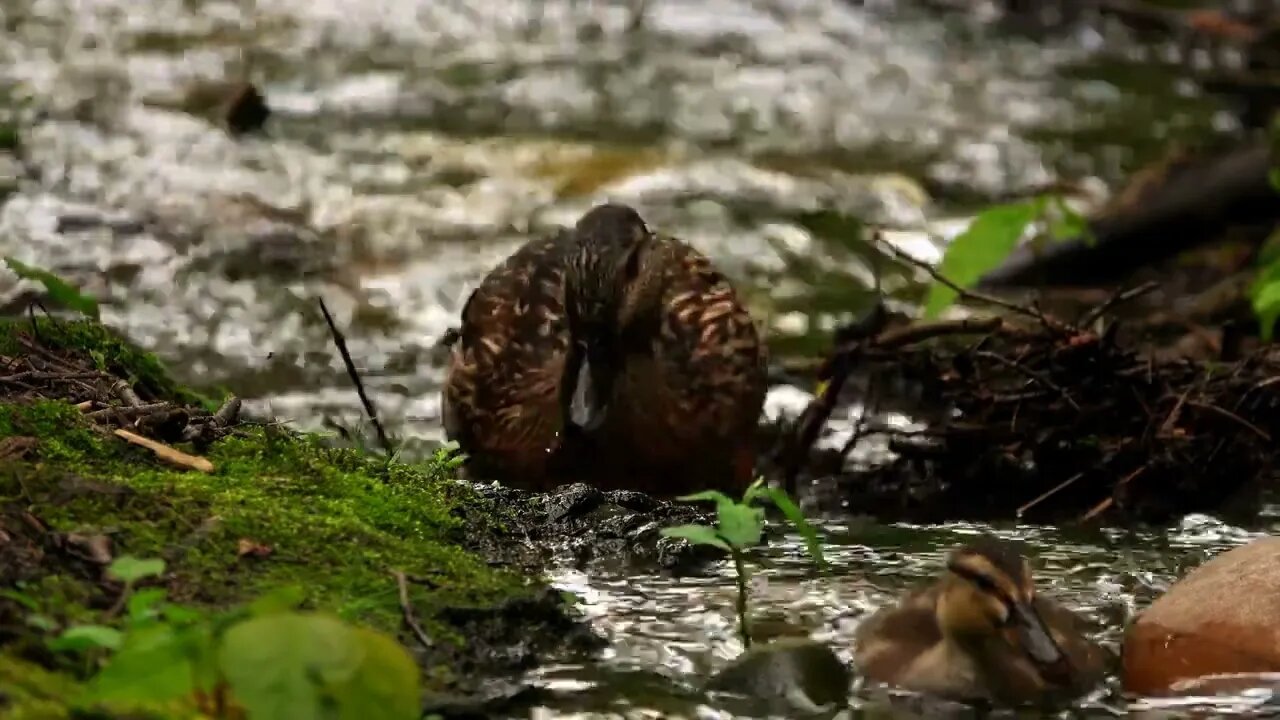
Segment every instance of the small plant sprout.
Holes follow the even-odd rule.
[[[196,710],[212,720],[272,718],[362,717],[372,720],[413,720],[421,716],[419,671],[411,656],[393,637],[319,613],[297,610],[304,597],[300,588],[284,587],[262,596],[246,606],[212,615],[167,601],[164,589],[152,588],[130,593],[137,580],[164,573],[163,561],[121,557],[107,571],[125,584],[129,610],[120,629],[104,625],[72,626],[50,644],[54,651],[86,655],[88,681],[78,696],[71,699],[73,708],[121,709],[170,705]]]
[[[734,563],[738,593],[736,609],[739,623],[739,632],[745,650],[752,645],[748,617],[748,589],[750,578],[745,562],[745,552],[760,543],[765,525],[765,509],[754,504],[763,498],[771,501],[804,538],[808,552],[822,570],[827,567],[820,539],[815,528],[806,520],[798,507],[783,490],[766,485],[763,478],[759,478],[745,491],[741,503],[718,491],[710,490],[677,498],[683,502],[712,501],[717,505],[717,524],[713,527],[695,524],[670,527],[661,531],[664,536],[683,538],[696,545],[706,545],[719,548],[729,553]]]

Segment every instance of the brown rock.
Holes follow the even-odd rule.
[[[1280,671],[1280,537],[1266,537],[1219,555],[1175,583],[1166,594],[1155,601],[1126,632],[1123,653],[1123,680],[1126,691],[1147,695],[1182,694],[1191,684],[1179,681],[1231,673],[1260,673]]]

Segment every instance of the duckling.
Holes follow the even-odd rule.
[[[571,228],[527,243],[487,275],[463,307],[461,326],[453,339],[442,398],[445,432],[468,456],[468,474],[541,491],[566,482],[586,482],[604,490],[631,489],[666,497],[708,488],[739,492],[750,483],[754,469],[753,439],[766,391],[766,351],[753,322],[732,287],[705,256],[680,240],[653,232],[633,208],[613,203],[594,207]]]
[[[855,665],[870,680],[960,701],[985,701],[1002,705],[1014,705],[1062,696],[1082,694],[1099,681],[1105,673],[1111,654],[1083,634],[1083,619],[1066,607],[1036,594],[1029,564],[1015,548],[992,538],[983,538],[950,553],[944,575],[936,582],[907,594],[896,606],[882,609],[860,625],[855,638]]]

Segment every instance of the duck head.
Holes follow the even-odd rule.
[[[1000,638],[1023,654],[1044,673],[1055,675],[1063,670],[1067,659],[1036,608],[1034,585],[1029,564],[1024,557],[1009,545],[988,538],[958,549],[949,556],[941,595],[937,607],[938,623],[943,633],[969,647]]]
[[[639,346],[636,339],[644,337],[646,321],[656,318],[661,291],[655,237],[635,210],[622,204],[603,204],[592,209],[574,226],[574,245],[565,275],[565,309],[570,341],[561,388],[561,409],[567,425],[588,433],[603,425],[612,401],[615,382],[626,361],[629,350]]]

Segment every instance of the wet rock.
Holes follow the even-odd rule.
[[[1148,695],[1181,694],[1176,683],[1210,675],[1280,671],[1280,537],[1266,537],[1219,555],[1178,581],[1139,617],[1125,635],[1123,681],[1127,691]]]
[[[522,557],[512,557],[510,548],[492,548],[508,563],[532,567],[550,556],[565,560],[579,568],[664,570],[676,573],[692,572],[724,555],[715,548],[690,545],[686,540],[664,537],[659,532],[665,527],[692,523],[712,524],[714,520],[703,507],[657,500],[641,493],[628,491],[602,492],[586,484],[564,485],[549,493],[536,493],[495,484],[475,485],[476,491],[491,502],[499,520],[507,531],[527,538]]]
[[[756,644],[711,677],[707,684],[708,690],[751,696],[775,704],[784,703],[794,709],[810,713],[819,712],[825,708],[836,709],[845,705],[850,691],[851,674],[848,668],[827,645],[806,638],[784,637],[765,644]]]
[[[252,84],[244,81],[214,81],[195,83],[188,87],[181,100],[163,99],[152,99],[151,104],[171,107],[207,119],[224,128],[231,136],[239,136],[260,130],[270,116],[271,112],[262,93]]]

